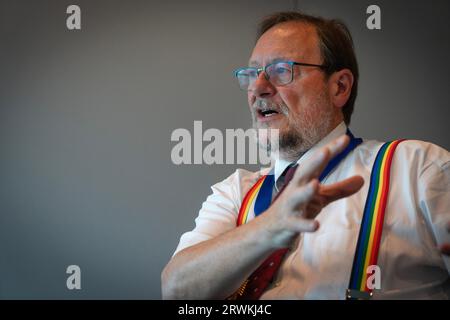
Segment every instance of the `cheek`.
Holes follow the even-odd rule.
[[[289,113],[293,115],[297,114],[301,112],[302,106],[304,103],[304,96],[300,95],[297,91],[293,90],[288,90],[284,90],[279,92],[280,93],[280,97],[284,104],[288,107],[289,111]]]
[[[325,89],[323,83],[305,82],[295,87],[289,88],[285,87],[283,91],[280,90],[280,95],[285,103],[289,108],[290,112],[297,114],[302,114],[306,112],[310,112],[312,108],[313,109],[317,108],[318,102],[322,100],[324,93]]]
[[[248,92],[248,97],[247,95],[248,100],[248,104],[250,108],[254,103],[256,99],[256,98],[252,93]]]

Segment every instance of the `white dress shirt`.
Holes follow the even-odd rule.
[[[450,237],[446,230],[446,224],[450,219],[450,153],[434,144],[415,140],[408,140],[399,144],[395,152],[391,170],[390,189],[378,259],[378,265],[381,271],[381,288],[373,292],[375,299],[450,299],[450,258],[440,254],[437,245],[450,241]],[[364,186],[355,195],[333,202],[323,209],[316,218],[321,226],[315,233],[301,233],[285,258],[273,282],[260,299],[344,299],[349,280],[373,163],[382,142],[365,140],[346,157],[324,180],[323,184],[330,184],[355,175],[361,175],[365,181]],[[215,237],[236,227],[236,220],[243,197],[259,178],[261,173],[238,169],[225,180],[212,186],[212,193],[203,204],[198,216],[194,230],[183,234],[175,253],[185,248]],[[346,132],[346,125],[342,123],[298,160],[299,167],[320,147]],[[281,160],[275,163],[274,173],[276,180],[290,163]]]

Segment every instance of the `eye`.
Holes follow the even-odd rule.
[[[279,76],[283,76],[291,73],[291,65],[285,62],[278,62],[280,63],[276,63],[271,66],[271,72],[275,75]]]
[[[275,69],[275,73],[281,75],[285,74],[286,73],[290,72],[290,68],[283,65],[281,66],[276,66]]]
[[[256,70],[252,69],[245,69],[241,70],[238,74],[238,76],[243,77],[256,77],[257,75],[257,74]]]

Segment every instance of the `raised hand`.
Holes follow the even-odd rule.
[[[357,192],[362,186],[365,180],[360,176],[354,176],[330,185],[321,185],[318,178],[330,160],[344,149],[349,142],[349,138],[345,135],[331,142],[317,151],[314,155],[304,162],[296,173],[291,181],[279,198],[272,204],[267,213],[262,215],[267,224],[266,230],[272,239],[275,247],[283,247],[288,246],[293,239],[298,233],[305,232],[313,232],[317,230],[319,226],[318,222],[314,219],[325,206],[332,202],[342,198],[347,197]]]

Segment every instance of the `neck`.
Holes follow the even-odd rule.
[[[308,150],[306,150],[306,151],[298,153],[295,156],[290,153],[283,153],[285,152],[280,153],[280,159],[291,163],[298,161]]]
[[[316,138],[316,140],[313,145],[312,145],[308,148],[305,150],[296,150],[294,153],[294,150],[284,151],[285,152],[281,151],[280,152],[277,156],[281,159],[288,162],[292,162],[296,161],[302,157],[309,149],[313,147],[322,140],[326,137],[333,131],[343,122],[343,118],[342,117],[340,118],[335,120],[325,133],[321,136]]]

